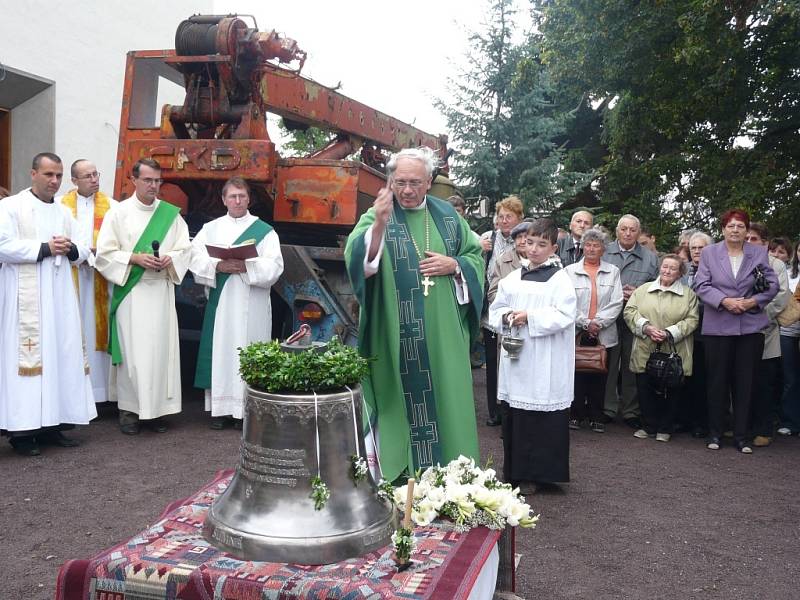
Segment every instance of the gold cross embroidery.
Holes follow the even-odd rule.
[[[32,347],[37,345],[33,341],[32,343],[31,338],[27,338],[27,342],[21,345],[28,347],[27,348],[28,352],[31,352]]]

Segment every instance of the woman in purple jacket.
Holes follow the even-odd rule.
[[[733,399],[733,420],[734,440],[739,451],[748,454],[752,453],[747,431],[755,372],[763,352],[764,336],[761,332],[769,323],[763,309],[778,292],[778,280],[768,261],[766,247],[745,243],[745,236],[750,224],[750,218],[746,210],[732,209],[722,214],[721,221],[724,240],[705,248],[701,255],[694,283],[694,290],[705,305],[702,332],[706,346],[709,422],[708,449],[719,450],[724,418],[729,399]]]

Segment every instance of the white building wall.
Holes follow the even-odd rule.
[[[24,111],[25,119],[12,117],[12,140],[15,150],[12,154],[12,182],[23,181],[26,188],[29,184],[30,159],[38,151],[55,151],[65,163],[65,178],[60,193],[72,188],[67,169],[76,158],[88,158],[95,162],[101,174],[101,189],[111,192],[113,186],[126,53],[130,50],[174,48],[174,34],[179,23],[192,14],[213,12],[213,0],[138,0],[134,2],[119,0],[64,0],[57,2],[42,0],[0,0],[0,63],[56,82],[44,94],[55,94],[55,135],[53,140],[38,123],[53,116],[42,114],[41,118]],[[43,99],[34,98],[29,101],[33,110]],[[32,123],[21,132],[15,123]],[[29,155],[23,160],[14,154],[24,152]]]

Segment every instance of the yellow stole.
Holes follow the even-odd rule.
[[[94,300],[96,337],[95,344],[96,351],[107,351],[108,345],[108,326],[109,304],[108,283],[95,269],[94,278]],[[98,190],[94,197],[93,231],[92,246],[96,247],[98,234],[105,215],[110,207],[110,198]],[[73,189],[62,197],[62,204],[71,210],[73,217],[77,219],[77,190]],[[74,266],[72,271],[76,289],[79,290],[78,267]]]

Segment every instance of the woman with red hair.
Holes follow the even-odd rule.
[[[734,440],[739,451],[746,454],[752,453],[749,438],[748,423],[756,369],[762,356],[764,341],[762,331],[769,323],[763,309],[778,292],[778,279],[769,264],[766,247],[745,243],[745,237],[750,225],[749,213],[741,209],[730,209],[721,216],[723,241],[707,247],[702,252],[694,283],[694,290],[705,305],[702,332],[706,346],[706,364],[708,392],[709,427],[708,449],[719,450],[725,412],[731,397],[733,402],[733,422]]]

